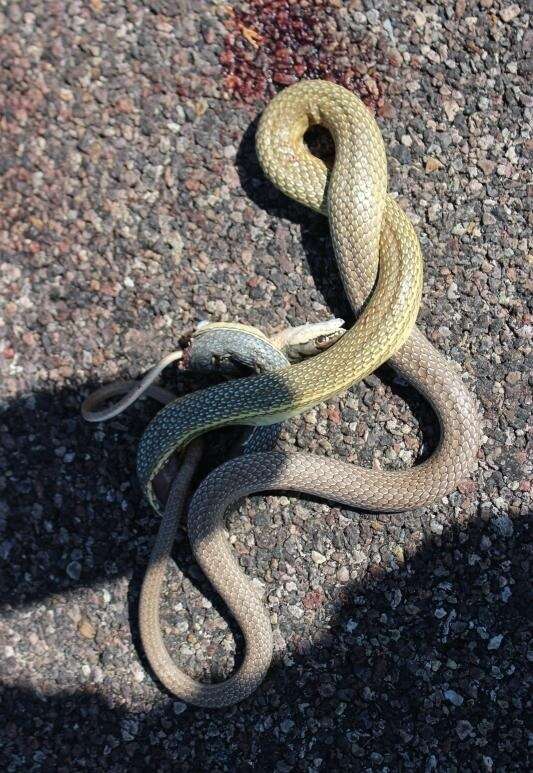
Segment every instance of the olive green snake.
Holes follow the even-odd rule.
[[[476,404],[464,386],[457,368],[439,354],[415,325],[422,293],[422,255],[412,224],[387,191],[386,157],[380,131],[372,115],[355,95],[330,82],[306,81],[287,88],[274,98],[261,116],[256,141],[258,157],[265,174],[283,193],[328,218],[335,255],[348,299],[359,316],[351,329],[318,355],[273,371],[219,384],[168,402],[150,423],[140,441],[137,463],[139,480],[151,504],[159,513],[162,509],[155,486],[181,453],[181,464],[174,478],[141,595],[140,622],[142,641],[156,675],[172,693],[193,704],[213,707],[229,705],[246,698],[264,678],[272,658],[272,633],[268,613],[235,558],[222,528],[225,510],[246,494],[280,489],[305,492],[354,507],[389,512],[424,506],[446,495],[472,470],[481,438],[481,423]],[[429,459],[413,468],[393,471],[369,469],[304,453],[260,452],[245,454],[218,467],[197,488],[188,509],[188,532],[194,556],[242,629],[246,645],[244,660],[236,672],[221,684],[201,684],[183,673],[167,654],[159,624],[159,595],[180,512],[201,451],[201,434],[228,425],[262,426],[278,423],[348,389],[386,361],[428,399],[440,420],[441,436],[439,446]],[[333,136],[336,151],[332,170],[310,152],[303,137],[312,124],[323,124]]]

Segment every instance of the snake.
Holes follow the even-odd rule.
[[[356,323],[326,350],[309,359],[265,373],[225,383],[168,402],[144,432],[139,447],[136,470],[149,502],[158,513],[164,509],[157,492],[157,481],[172,463],[176,469],[140,601],[141,637],[155,674],[171,693],[192,704],[214,708],[241,702],[256,689],[268,672],[273,653],[271,622],[262,602],[231,551],[223,526],[226,510],[247,494],[280,490],[303,492],[364,510],[391,512],[426,506],[448,494],[473,469],[483,434],[478,405],[463,383],[459,369],[439,353],[415,324],[422,294],[422,259],[418,238],[409,220],[387,189],[386,153],[376,120],[356,95],[333,83],[316,80],[297,83],[280,92],[263,111],[256,137],[257,154],[266,177],[287,196],[328,218],[334,252],[347,297],[357,317]],[[244,661],[233,675],[219,684],[203,684],[191,678],[173,663],[164,645],[159,625],[158,608],[162,578],[175,534],[177,520],[186,503],[186,494],[201,454],[203,433],[227,425],[269,426],[296,415],[350,388],[386,361],[431,403],[442,430],[438,447],[425,462],[405,470],[376,470],[300,452],[258,451],[225,462],[201,482],[188,506],[188,535],[195,558],[241,628],[245,641]],[[319,123],[333,135],[335,157],[332,167],[312,154],[304,141],[306,130]]]
[[[164,407],[147,427],[140,440],[137,456],[137,475],[148,500],[157,512],[161,512],[161,505],[154,492],[153,481],[172,455],[183,451],[192,440],[208,431],[226,426],[275,424],[300,413],[344,391],[369,374],[389,358],[407,339],[415,323],[421,300],[423,264],[419,242],[410,221],[387,191],[387,166],[385,148],[378,125],[362,101],[339,86],[319,81],[301,83],[283,92],[268,105],[259,124],[256,144],[260,162],[265,172],[282,191],[305,201],[312,208],[327,214],[336,258],[345,286],[351,286],[370,261],[380,266],[373,291],[355,324],[330,348],[315,357],[277,371],[217,385],[199,393],[192,393]],[[330,130],[335,144],[336,158],[331,172],[321,181],[320,174],[327,171],[324,163],[310,152],[304,141],[305,132],[313,123],[320,123]]]

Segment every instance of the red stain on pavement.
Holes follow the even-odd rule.
[[[370,48],[368,41],[355,42],[349,30],[339,29],[334,0],[252,0],[245,10],[229,8],[225,24],[228,31],[220,61],[226,73],[224,83],[226,96],[250,104],[270,98],[282,87],[305,78],[319,78],[336,82],[357,93],[370,108],[376,111],[383,105],[383,87],[374,66],[368,63]]]

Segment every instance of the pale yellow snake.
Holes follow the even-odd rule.
[[[222,530],[223,515],[228,506],[248,493],[277,489],[303,491],[345,504],[373,510],[394,511],[426,505],[449,492],[473,467],[481,436],[479,414],[456,369],[436,351],[414,324],[421,296],[422,264],[418,240],[407,218],[387,192],[386,160],[378,125],[358,98],[341,87],[317,80],[291,86],[273,100],[262,115],[257,137],[257,149],[262,168],[274,184],[291,197],[328,217],[337,261],[348,297],[355,310],[366,304],[354,327],[325,352],[312,359],[276,372],[222,384],[170,403],[154,418],[141,439],[137,472],[151,502],[160,509],[152,484],[174,452],[190,447],[168,500],[162,527],[143,589],[140,612],[142,640],[153,668],[166,687],[185,700],[203,706],[224,706],[240,701],[256,688],[268,669],[273,650],[269,617],[232,553]],[[230,424],[270,424],[296,414],[350,387],[388,359],[397,371],[428,398],[440,419],[442,435],[439,447],[430,459],[413,469],[398,471],[371,470],[305,454],[263,453],[241,457],[216,469],[197,489],[189,509],[189,537],[196,558],[240,625],[247,642],[243,666],[227,681],[216,686],[197,683],[178,669],[167,654],[159,628],[158,601],[166,561],[172,544],[176,515],[184,500],[184,486],[189,481],[200,450],[197,438],[209,429]],[[330,175],[323,162],[311,155],[304,142],[303,135],[314,122],[328,127],[335,144],[335,161]]]

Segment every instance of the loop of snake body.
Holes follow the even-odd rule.
[[[379,130],[373,118],[357,97],[341,87],[319,80],[294,84],[274,98],[262,116],[257,135],[257,154],[267,177],[288,196],[328,217],[336,257],[348,298],[355,311],[366,304],[355,325],[328,350],[307,361],[270,373],[223,384],[170,403],[155,418],[142,436],[138,458],[138,475],[153,506],[161,509],[152,485],[175,451],[181,451],[183,464],[171,491],[141,597],[141,636],[151,664],[162,683],[179,698],[200,706],[215,707],[230,705],[246,698],[263,680],[272,658],[272,635],[269,617],[249,580],[240,568],[223,532],[225,510],[246,494],[282,489],[305,492],[350,506],[389,512],[427,505],[450,492],[472,470],[481,438],[481,424],[476,404],[463,385],[459,371],[436,351],[414,324],[421,297],[422,264],[418,240],[409,221],[387,192],[386,160]],[[199,436],[211,428],[233,424],[263,425],[278,422],[347,389],[386,360],[430,401],[440,421],[441,437],[437,451],[424,463],[407,470],[387,471],[363,468],[337,460],[300,453],[252,453],[230,461],[216,469],[200,484],[189,505],[188,532],[194,556],[242,629],[246,644],[244,661],[234,675],[221,684],[201,684],[179,670],[166,652],[159,625],[159,593],[185,491],[200,454]],[[310,124],[322,124],[331,132],[335,145],[335,162],[331,171],[308,151],[303,138]]]
[[[376,285],[355,325],[331,348],[314,358],[273,373],[242,379],[188,395],[165,407],[148,426],[140,441],[137,458],[137,472],[148,499],[158,512],[161,508],[153,489],[153,481],[170,457],[206,431],[225,426],[273,424],[295,415],[345,390],[380,366],[406,341],[414,325],[421,300],[422,280],[422,257],[417,237],[407,217],[387,193],[386,156],[379,128],[371,114],[360,100],[342,87],[319,81],[310,81],[293,86],[276,97],[264,112],[258,129],[257,150],[264,171],[282,190],[328,216],[337,261],[347,289],[364,277]],[[335,144],[336,158],[326,187],[326,168],[323,162],[311,154],[304,142],[304,134],[311,123],[321,123],[330,130]]]

